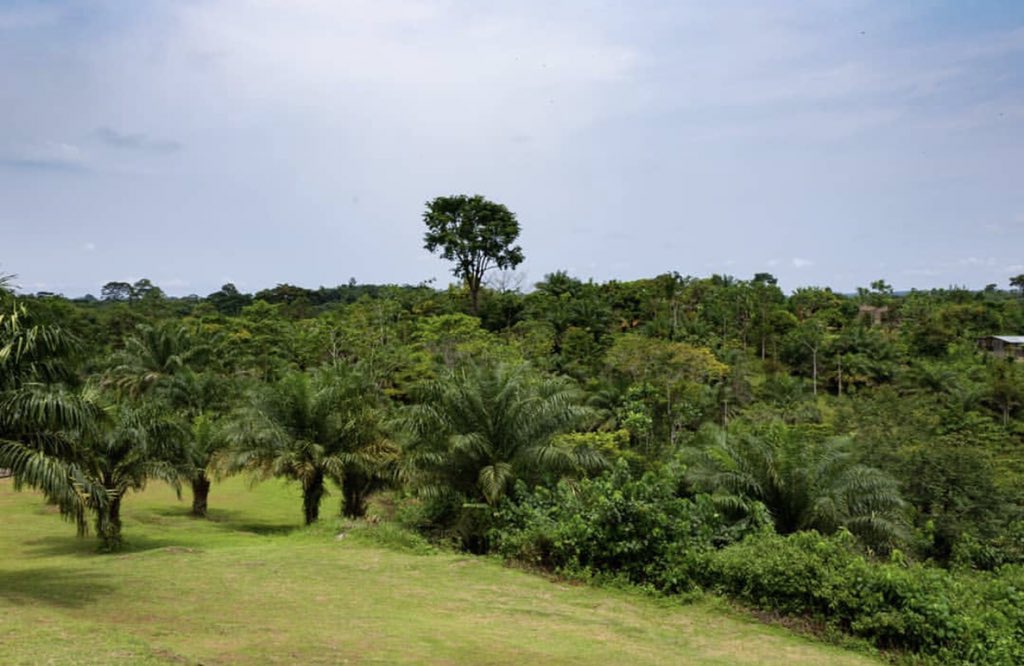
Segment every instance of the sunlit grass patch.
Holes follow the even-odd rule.
[[[310,529],[302,527],[301,497],[294,487],[274,481],[253,487],[237,477],[215,485],[210,497],[211,520],[195,520],[170,488],[157,484],[125,501],[125,551],[115,555],[98,555],[93,539],[76,539],[73,526],[46,510],[38,494],[11,492],[9,481],[0,482],[0,634],[4,663],[415,663],[519,664],[528,663],[861,664],[870,660],[752,622],[707,602],[684,606],[627,593],[553,581],[502,566],[497,561],[441,551],[392,524],[337,519],[336,495],[325,503],[323,521]]]

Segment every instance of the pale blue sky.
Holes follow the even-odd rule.
[[[775,273],[786,290],[813,283],[848,291],[882,277],[898,288],[1005,283],[1024,266],[1024,2],[663,2],[411,0],[192,0],[184,2],[0,2],[0,273],[17,273],[23,289],[93,294],[107,281],[149,277],[172,294],[208,293],[230,280],[249,292],[284,281],[311,287],[348,282],[448,282],[447,266],[421,249],[423,202],[446,193],[479,193],[509,206],[521,219],[527,284],[559,268],[581,277],[632,279],[672,270],[691,275]]]

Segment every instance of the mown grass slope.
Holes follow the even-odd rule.
[[[250,489],[246,481],[234,479],[215,485],[211,495],[211,521],[193,520],[171,490],[159,484],[125,501],[125,531],[129,549],[117,555],[98,555],[93,539],[82,539],[33,493],[13,493],[10,480],[0,481],[0,651],[4,664],[325,663],[552,664],[597,663],[648,664],[868,664],[871,660],[746,620],[708,602],[682,606],[629,594],[552,582],[478,557],[380,545],[394,530],[387,526],[342,526],[345,536],[338,539],[335,520],[313,529],[299,528],[300,502],[296,489],[273,482]],[[337,507],[324,505],[326,515]]]

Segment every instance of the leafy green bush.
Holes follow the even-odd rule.
[[[976,569],[989,571],[1006,564],[1024,564],[1024,521],[1019,520],[1011,523],[994,538],[986,540],[982,540],[970,534],[963,535],[954,546],[952,551],[951,562],[954,567]]]
[[[826,538],[813,531],[786,536],[762,535],[710,554],[703,569],[706,585],[765,610],[816,617],[832,627],[868,639],[879,647],[919,653],[943,663],[986,664],[1024,664],[1024,568],[1007,566],[991,574],[959,574],[920,564],[904,564],[897,553],[889,564],[873,562],[858,552],[848,532]]]
[[[853,535],[844,529],[829,537],[812,531],[780,536],[771,531],[769,515],[763,511],[745,523],[734,522],[709,495],[679,496],[677,470],[665,469],[636,478],[623,461],[601,477],[526,492],[522,487],[493,514],[488,540],[492,549],[507,558],[577,577],[614,579],[669,594],[712,589],[758,608],[784,614],[815,618],[831,630],[865,639],[880,648],[914,654],[930,662],[946,664],[1024,664],[1024,565],[1005,564],[990,572],[954,571],[908,561],[898,550],[884,563],[866,556]]]
[[[646,474],[637,480],[630,473],[628,464],[620,461],[614,470],[599,477],[570,484],[563,482],[553,490],[539,488],[531,493],[519,493],[520,501],[503,503],[495,517],[497,526],[491,531],[490,540],[494,550],[507,558],[574,576],[610,575],[668,593],[694,590],[705,555],[714,548],[737,540],[748,533],[769,528],[766,515],[758,522],[732,523],[720,512],[708,496],[684,498],[677,495],[677,476],[667,471]]]

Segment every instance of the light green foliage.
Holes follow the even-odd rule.
[[[624,428],[612,431],[586,432],[574,432],[557,435],[553,438],[553,442],[557,447],[572,449],[583,449],[593,451],[610,463],[623,460],[633,468],[638,469],[642,467],[645,459],[636,451],[631,448],[630,432]]]
[[[519,360],[513,350],[501,343],[499,338],[481,328],[479,319],[462,314],[449,314],[421,318],[417,323],[415,334],[416,344],[429,354],[438,366],[450,369],[464,363],[503,362],[512,362]]]
[[[710,350],[680,342],[672,342],[635,334],[618,336],[604,359],[613,377],[627,386],[623,408],[622,425],[636,435],[636,441],[651,457],[659,457],[666,444],[669,451],[673,450],[684,426],[693,425],[711,397],[706,391],[708,384],[719,381],[727,375],[728,367],[719,361]]]

